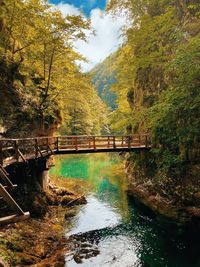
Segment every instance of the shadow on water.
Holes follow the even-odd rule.
[[[59,158],[55,169],[52,170],[52,175],[59,176],[73,187],[74,185],[87,195],[88,205],[80,207],[79,211],[72,221],[71,229],[66,231],[66,235],[72,242],[71,253],[66,256],[66,266],[71,267],[77,266],[90,267],[94,266],[105,267],[109,266],[120,267],[200,267],[200,255],[199,236],[179,227],[169,222],[164,222],[147,208],[140,204],[133,198],[127,196],[127,182],[124,174],[123,165],[119,157],[107,154],[93,155],[67,156]]]

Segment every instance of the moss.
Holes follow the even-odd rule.
[[[193,210],[199,210],[200,206],[200,182],[197,178],[199,174],[199,164],[188,164],[186,169],[187,171],[176,176],[174,176],[174,171],[172,176],[170,176],[169,172],[162,168],[162,162],[155,167],[153,172],[150,170],[152,165],[148,163],[147,165],[144,157],[138,156],[135,160],[135,155],[131,155],[133,156],[127,158],[127,162],[126,165],[129,178],[130,190],[133,195],[156,212],[161,214],[175,219],[178,221],[190,221],[196,216],[198,220],[198,212],[190,213],[191,209],[188,210],[188,207],[193,207]]]

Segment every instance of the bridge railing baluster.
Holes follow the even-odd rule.
[[[47,136],[46,141],[46,151],[48,155],[49,152],[49,138]]]
[[[15,153],[15,157],[17,161],[19,161],[19,157],[18,148],[18,142],[16,139],[14,142]]]
[[[56,149],[58,153],[59,150],[59,137],[57,137],[56,140]]]
[[[91,137],[89,135],[88,139],[89,149],[91,149]]]
[[[93,140],[93,147],[95,151],[96,149],[96,139],[94,135]]]
[[[116,149],[116,139],[114,135],[113,138],[113,148]]]
[[[75,137],[75,148],[77,152],[78,150],[78,137]]]
[[[1,140],[0,143],[0,165],[3,165],[4,158],[3,157],[3,144]]]
[[[66,149],[66,153],[76,151],[99,150],[97,149],[106,150],[126,149],[143,148],[151,148],[151,139],[149,134],[132,134],[134,135],[120,136],[107,135],[101,136],[68,136],[46,137],[42,137],[14,139],[0,139],[0,164],[6,166],[15,162],[20,161],[25,161],[31,159],[40,157],[44,157],[53,152],[59,153],[60,149],[64,152]]]

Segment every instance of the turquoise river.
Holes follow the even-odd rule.
[[[88,154],[86,155],[77,155],[61,156],[57,157],[55,166],[51,171],[52,177],[56,177],[67,183],[71,189],[85,195],[87,199],[87,204],[82,206],[77,207],[77,213],[71,220],[70,224],[66,228],[65,237],[77,240],[70,253],[66,255],[66,267],[73,267],[77,266],[86,267],[200,267],[200,251],[199,238],[186,234],[182,229],[157,220],[156,216],[152,214],[149,210],[143,207],[132,197],[128,197],[127,192],[128,187],[122,160],[118,155],[112,154]],[[93,252],[90,256],[82,257],[79,263],[75,257],[75,254],[79,260],[81,255],[88,251],[89,247]]]

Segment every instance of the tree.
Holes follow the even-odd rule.
[[[76,60],[85,60],[73,49],[73,41],[78,39],[85,40],[85,30],[90,28],[90,22],[82,16],[71,16],[63,17],[59,11],[52,8],[48,1],[40,0],[10,0],[1,2],[1,17],[0,22],[1,26],[0,55],[1,64],[0,67],[3,71],[0,79],[3,97],[10,98],[10,105],[13,99],[17,99],[19,108],[16,111],[14,106],[12,112],[6,111],[6,115],[12,113],[12,118],[14,125],[19,124],[15,121],[30,123],[30,121],[38,121],[40,125],[45,125],[51,127],[55,124],[55,126],[61,123],[63,119],[64,109],[69,111],[71,106],[70,101],[74,102],[75,94],[71,92],[72,88],[70,87],[73,83],[73,90],[76,90],[75,84],[79,84],[79,79],[85,79],[81,75],[79,69],[76,64]],[[85,114],[89,114],[87,99],[83,106]],[[82,89],[77,91],[77,95],[81,94]],[[89,86],[88,92],[94,90]],[[8,115],[4,119],[5,123],[9,117]],[[6,107],[2,108],[5,115]],[[7,95],[6,91],[10,91],[9,96]]]

